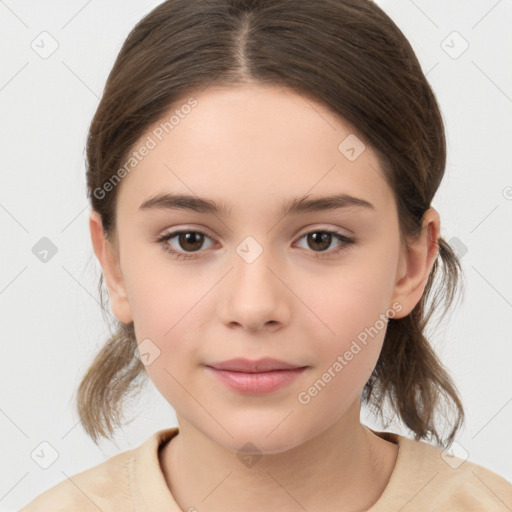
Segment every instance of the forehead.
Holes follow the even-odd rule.
[[[385,181],[376,153],[356,136],[350,126],[324,105],[284,87],[255,85],[226,87],[214,87],[183,97],[172,106],[160,120],[152,125],[132,148],[136,154],[136,163],[122,179],[118,203],[134,213],[148,197],[169,192],[202,196],[231,205],[230,211],[234,216],[245,207],[266,208],[275,201],[275,212],[288,199],[308,194],[314,196],[344,193],[363,198],[375,205],[376,210],[392,207],[392,192]]]

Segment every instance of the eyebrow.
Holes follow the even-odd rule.
[[[208,213],[226,217],[230,216],[232,209],[230,204],[224,201],[218,202],[202,197],[183,194],[169,193],[156,195],[144,201],[138,210],[188,210],[200,213]],[[283,217],[293,215],[345,208],[360,207],[375,210],[374,205],[364,199],[355,197],[347,194],[337,194],[316,198],[308,199],[309,195],[304,196],[286,201],[282,206],[281,213]]]

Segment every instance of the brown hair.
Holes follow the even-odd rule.
[[[327,106],[353,127],[354,133],[377,152],[386,180],[393,191],[398,209],[400,232],[403,243],[420,233],[424,212],[429,208],[444,174],[446,155],[444,126],[435,96],[408,41],[391,19],[371,0],[167,0],[149,13],[133,28],[123,45],[108,78],[100,103],[91,124],[87,144],[87,186],[92,208],[100,214],[107,238],[115,236],[115,209],[118,187],[103,187],[126,160],[135,143],[180,99],[212,84],[225,86],[247,83],[282,85]],[[381,414],[387,398],[394,412],[418,439],[434,439],[438,445],[450,445],[464,420],[463,407],[455,386],[423,333],[432,314],[444,304],[443,317],[452,303],[462,272],[458,257],[441,236],[438,240],[438,252],[422,298],[409,315],[399,319],[390,318],[382,350],[376,366],[361,395],[363,402]],[[139,391],[138,380],[145,375],[145,366],[133,355],[137,346],[133,325],[116,321],[116,328],[83,377],[77,393],[77,405],[82,426],[97,444],[99,436],[110,438],[115,428],[121,426],[122,403],[131,391]],[[450,432],[444,441],[437,421],[442,405],[450,405],[456,416],[449,421]],[[101,275],[99,285],[102,308],[105,312]],[[428,309],[427,302],[434,289],[435,293]],[[434,282],[440,270],[442,274],[435,287]]]

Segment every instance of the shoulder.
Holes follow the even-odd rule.
[[[494,472],[465,458],[452,455],[450,450],[446,450],[422,441],[416,441],[393,433],[390,438],[399,444],[399,450],[394,472],[382,497],[394,505],[399,504],[404,507],[404,511],[421,509],[436,512],[448,510],[452,512],[468,512],[485,510],[491,512],[512,511],[512,483]]]
[[[130,485],[130,468],[134,450],[128,450],[112,457],[102,463],[66,478],[41,494],[21,509],[19,512],[62,512],[71,510],[79,512],[122,512],[120,505],[126,505],[126,510],[131,510]]]
[[[428,445],[429,457],[432,461],[431,466],[427,465],[428,471],[427,475],[432,475],[430,496],[439,503],[439,510],[448,506],[452,510],[474,511],[478,510],[495,511],[504,511],[512,509],[512,484],[496,473],[484,467],[469,460],[454,456],[439,448]]]
[[[158,454],[160,446],[178,433],[178,427],[172,427],[155,432],[140,445],[130,450],[120,453],[93,467],[69,477],[52,487],[35,498],[18,512],[95,512],[124,512],[134,510],[134,504],[146,503],[169,491],[161,471]]]

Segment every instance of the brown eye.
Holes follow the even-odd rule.
[[[177,235],[177,240],[180,248],[184,249],[186,251],[196,251],[200,249],[203,244],[204,240],[204,235],[199,232],[182,232]]]
[[[332,234],[328,232],[313,232],[308,234],[307,235],[307,242],[309,246],[316,250],[320,251],[324,251],[329,248],[332,240]]]
[[[194,257],[194,252],[204,252],[200,250],[204,244],[205,239],[210,239],[212,238],[205,233],[197,230],[182,230],[166,234],[157,240],[161,245],[162,249],[178,259]]]
[[[316,230],[305,234],[299,238],[301,239],[305,239],[307,247],[305,247],[317,257],[326,257],[335,255],[349,248],[349,246],[355,242],[355,238],[350,238],[342,234],[335,231],[325,230]],[[332,242],[337,240],[339,242],[338,246],[330,249]]]

